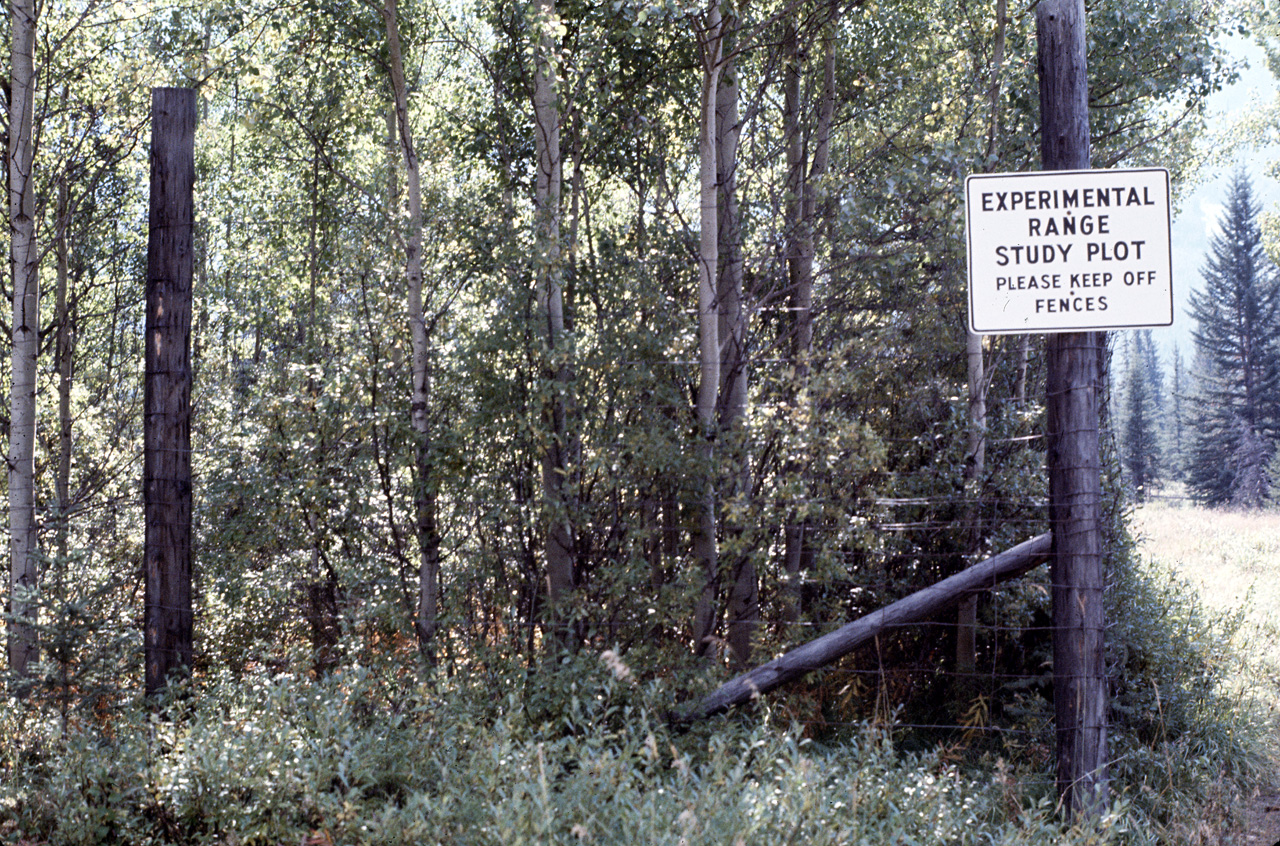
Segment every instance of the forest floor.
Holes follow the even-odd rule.
[[[1247,679],[1240,680],[1270,700],[1270,715],[1274,720],[1280,712],[1280,617],[1275,610],[1280,607],[1280,511],[1248,512],[1200,509],[1173,498],[1136,508],[1132,524],[1144,555],[1168,567],[1197,589],[1207,608],[1228,615],[1242,615],[1236,643],[1246,660]],[[1280,843],[1280,737],[1276,737],[1276,770],[1270,784],[1260,784],[1246,811],[1248,846],[1272,846]]]

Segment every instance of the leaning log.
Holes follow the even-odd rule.
[[[1051,546],[1051,535],[1046,533],[1027,541],[889,605],[802,645],[765,664],[738,676],[708,695],[690,712],[680,717],[684,721],[698,720],[740,704],[835,661],[871,640],[886,629],[920,622],[932,618],[970,593],[1016,577],[1048,560]]]

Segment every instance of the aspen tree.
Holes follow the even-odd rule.
[[[543,501],[547,520],[545,543],[545,578],[557,637],[565,644],[568,638],[566,599],[574,587],[573,531],[566,487],[571,446],[566,410],[569,375],[567,363],[562,276],[560,205],[563,181],[563,164],[560,137],[560,112],[555,48],[560,22],[554,0],[539,0],[534,9],[535,53],[533,110],[536,158],[535,191],[535,267],[539,319],[546,321],[543,327],[550,386],[542,412],[550,435],[542,454]]]
[[[414,497],[417,533],[420,550],[419,581],[415,626],[420,646],[430,661],[435,661],[434,642],[438,628],[440,570],[440,540],[431,455],[431,434],[428,413],[430,401],[429,345],[424,307],[423,276],[421,256],[423,220],[419,164],[409,123],[407,93],[397,15],[397,0],[384,0],[382,12],[387,37],[390,71],[395,107],[395,121],[406,174],[408,211],[408,238],[406,244],[406,277],[411,350],[411,396],[410,421],[417,440],[415,455],[416,476]]]
[[[730,459],[734,463],[726,497],[741,497],[750,487],[750,466],[742,431],[747,403],[748,372],[747,343],[747,314],[744,306],[742,238],[736,179],[738,146],[740,133],[738,73],[732,53],[732,35],[738,23],[735,14],[724,15],[725,60],[717,93],[716,115],[719,261],[717,290],[721,354],[720,373],[719,424],[723,433],[730,436],[739,449]],[[749,550],[739,548],[735,551],[726,610],[728,625],[727,640],[735,665],[744,666],[750,661],[753,634],[759,623],[759,586],[755,563]],[[725,536],[740,535],[742,526],[726,519]]]
[[[821,37],[823,62],[821,95],[810,156],[802,123],[802,81],[804,60],[800,34],[790,21],[784,28],[783,133],[787,172],[784,207],[787,237],[786,256],[792,315],[791,359],[795,372],[792,403],[812,411],[808,387],[812,367],[813,337],[814,266],[816,254],[815,230],[818,214],[818,184],[825,178],[829,164],[831,132],[835,106],[835,62],[834,41],[829,21]],[[807,517],[796,507],[784,528],[784,566],[790,594],[785,612],[788,621],[797,622],[802,610],[800,582],[812,559]],[[788,461],[790,472],[798,473],[804,462],[797,456]]]
[[[17,676],[25,676],[38,651],[36,628],[37,605],[30,594],[37,586],[34,474],[36,367],[39,345],[39,307],[38,252],[35,234],[35,192],[33,173],[34,42],[37,12],[34,0],[13,0],[10,4],[12,41],[11,56],[9,126],[9,176],[10,259],[13,293],[9,468],[10,562],[10,626],[8,642],[9,669]]]
[[[723,65],[723,21],[719,0],[711,0],[700,33],[702,70],[699,159],[700,209],[700,233],[698,272],[699,382],[695,409],[703,468],[698,503],[698,520],[693,539],[694,557],[702,565],[704,581],[695,611],[693,632],[696,654],[706,654],[712,644],[716,617],[715,606],[719,583],[718,566],[715,472],[715,446],[721,357],[717,282],[719,257],[716,119],[717,92]]]

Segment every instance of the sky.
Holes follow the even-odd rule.
[[[1190,194],[1181,193],[1180,186],[1173,186],[1177,205],[1172,226],[1172,253],[1175,308],[1173,327],[1152,332],[1161,348],[1166,367],[1170,366],[1175,342],[1185,361],[1191,359],[1193,320],[1186,314],[1190,291],[1202,287],[1201,273],[1211,236],[1216,229],[1231,175],[1237,162],[1244,164],[1252,178],[1255,196],[1265,213],[1280,214],[1280,183],[1266,174],[1270,164],[1280,161],[1280,148],[1241,149],[1231,161],[1208,170],[1197,185],[1188,187]],[[1247,63],[1236,83],[1211,96],[1209,103],[1210,126],[1223,126],[1260,104],[1271,104],[1280,88],[1280,82],[1267,69],[1262,49],[1246,39],[1233,37],[1223,43],[1231,54]]]

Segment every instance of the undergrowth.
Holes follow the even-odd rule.
[[[581,707],[561,720],[532,723],[518,690],[500,702],[476,702],[465,690],[426,682],[388,701],[371,671],[355,668],[318,683],[291,677],[212,680],[171,706],[168,719],[138,708],[116,715],[108,724],[52,722],[30,709],[10,710],[5,718],[5,779],[0,798],[8,842],[73,844],[580,843],[654,844],[897,843],[1007,844],[1124,842],[1131,822],[1120,805],[1094,830],[1068,830],[1056,821],[1051,797],[1026,792],[1011,769],[996,778],[973,775],[935,755],[899,755],[885,730],[866,728],[835,743],[819,744],[769,720],[720,719],[687,731],[673,731],[652,709],[668,692],[615,679],[608,668],[571,666]]]
[[[657,656],[581,653],[533,670],[489,658],[467,674],[418,673],[404,661],[345,667],[323,679],[273,672],[207,675],[188,681],[159,709],[129,699],[104,709],[101,695],[68,708],[68,691],[12,701],[0,716],[0,838],[10,844],[309,844],[776,844],[1182,844],[1229,842],[1239,830],[1233,809],[1265,773],[1265,728],[1247,691],[1226,681],[1235,676],[1231,619],[1216,618],[1191,600],[1184,586],[1153,568],[1133,567],[1114,573],[1110,632],[1112,803],[1101,819],[1075,827],[1064,825],[1055,806],[1051,756],[1043,755],[1052,707],[1043,699],[1003,711],[1005,740],[994,744],[962,731],[931,748],[889,720],[820,733],[792,719],[782,698],[689,727],[671,724],[666,714],[689,697],[689,675],[644,672]]]

